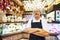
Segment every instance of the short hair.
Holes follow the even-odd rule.
[[[36,10],[40,10],[39,11],[41,15],[41,9],[39,8],[35,8],[34,7],[33,12]]]
[[[41,8],[35,8],[33,9],[33,13],[34,13],[34,10],[39,10],[40,13],[40,16],[41,16],[42,12],[41,12]],[[33,14],[34,15],[34,14]]]

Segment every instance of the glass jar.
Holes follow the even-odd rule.
[[[11,22],[14,22],[14,19],[11,19]]]
[[[11,18],[10,20],[10,16],[7,17],[7,22],[10,22]]]

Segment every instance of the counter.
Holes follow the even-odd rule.
[[[16,32],[14,33],[7,34],[1,35],[0,36],[0,40],[9,40],[7,39],[11,40],[15,40],[26,39],[28,40],[29,38],[29,34],[28,33],[20,32]],[[55,37],[59,34],[56,34],[50,33],[50,36],[55,36]],[[48,37],[46,37],[46,40],[48,40]]]
[[[3,40],[9,40],[7,39],[11,40],[15,40],[24,39],[29,39],[29,34],[22,32],[15,32],[17,33],[12,33],[8,34],[0,35],[0,39]]]
[[[14,40],[25,39],[30,39],[28,37],[30,36],[26,33],[18,31],[14,31],[14,32],[9,33],[5,34],[7,33],[2,33],[0,36],[0,40]],[[27,21],[21,21],[19,22],[0,22],[0,24],[7,24],[16,23],[14,24],[21,23],[27,23]],[[14,28],[16,29],[15,25]],[[7,27],[9,27],[8,25]],[[19,26],[19,25],[18,24],[18,26]],[[4,27],[4,26],[3,25],[3,27]],[[10,26],[10,28],[11,28],[11,27]],[[2,29],[3,31],[3,28]],[[8,29],[7,28],[7,30],[8,30]],[[6,31],[5,30],[5,32],[6,32]]]
[[[20,39],[27,39],[28,40],[29,39],[29,34],[28,33],[20,32],[20,31],[19,32],[8,33],[8,34],[0,35],[0,40],[20,40]],[[46,40],[50,39],[49,40],[55,40],[56,37],[56,40],[57,40],[57,37],[56,36],[59,34],[56,34],[56,33],[50,33],[50,36],[49,37],[46,37]],[[22,21],[21,22],[0,22],[0,24],[7,24],[7,23],[10,24],[10,23],[27,23]],[[51,26],[50,26],[51,27]],[[54,37],[54,38],[53,37]],[[53,38],[53,39],[52,38]]]

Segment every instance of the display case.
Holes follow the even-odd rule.
[[[50,33],[54,33],[59,34],[60,32],[60,26],[59,28],[60,24],[60,23],[48,23],[49,27],[50,31],[49,29]]]
[[[59,23],[60,23],[60,3],[58,4],[53,6],[53,10],[55,11],[55,21]]]
[[[60,2],[59,4],[53,5],[53,9],[51,11],[47,12],[47,17],[49,17],[54,21],[52,22],[59,23],[60,23]]]
[[[21,21],[19,22],[0,22],[0,39],[3,40],[9,40],[7,39],[12,40],[17,40],[24,39],[28,39],[28,34],[26,33],[21,32],[23,31],[24,26],[27,26],[24,24],[28,22],[27,21],[25,22]]]

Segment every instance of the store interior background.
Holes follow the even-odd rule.
[[[29,37],[29,34],[23,33],[20,32],[24,29],[21,28],[25,28],[27,24],[27,23],[29,20],[30,19],[31,19],[33,13],[33,9],[36,8],[40,8],[40,9],[42,13],[41,12],[41,17],[46,19],[49,24],[50,25],[55,27],[50,29],[53,30],[54,29],[54,31],[49,31],[52,33],[56,32],[56,30],[54,28],[58,29],[59,30],[60,30],[59,25],[60,27],[60,0],[0,0],[0,33],[1,35],[0,36],[3,36],[1,38],[4,40],[9,40],[7,39],[12,40],[20,40],[25,39],[23,40],[28,40],[29,39],[28,35]],[[49,38],[45,39],[47,40],[54,40],[56,39],[54,36],[53,39],[51,39],[52,38],[51,36],[50,38],[50,39]],[[57,33],[58,33],[59,32],[57,32]]]

